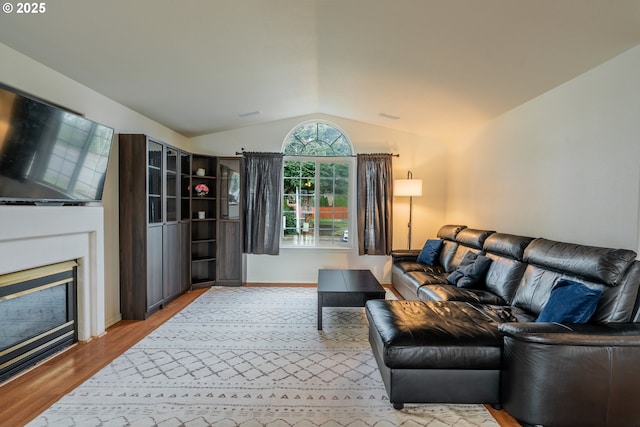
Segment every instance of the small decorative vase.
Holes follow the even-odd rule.
[[[204,168],[199,168],[198,170],[197,168],[196,175],[199,176],[205,176],[205,172],[206,173]]]

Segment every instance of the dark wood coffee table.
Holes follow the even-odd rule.
[[[367,300],[374,299],[385,299],[385,291],[372,273],[368,270],[339,270],[319,269],[317,290],[318,294],[318,318],[317,329],[322,331],[322,311],[323,307],[364,307]]]

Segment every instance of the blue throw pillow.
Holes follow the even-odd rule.
[[[581,283],[565,279],[561,279],[552,289],[549,300],[536,320],[537,322],[578,323],[586,323],[591,317],[595,311],[602,292],[600,289],[592,289]]]
[[[435,265],[436,262],[443,244],[443,240],[439,239],[431,239],[426,241],[421,251],[418,256],[417,261],[429,265]]]
[[[491,259],[481,254],[468,251],[464,256],[460,263],[452,273],[447,276],[446,280],[450,283],[462,288],[467,288],[478,287],[482,282],[491,263]]]
[[[491,263],[492,259],[482,255],[478,255],[475,261],[470,265],[463,269],[463,275],[456,284],[459,288],[472,288],[483,287],[480,285],[484,285],[484,279]]]
[[[446,279],[449,283],[453,284],[457,284],[458,280],[464,276],[463,270],[468,266],[473,264],[478,255],[476,252],[468,251],[463,257],[461,261],[454,271],[447,276]]]

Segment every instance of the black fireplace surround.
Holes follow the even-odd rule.
[[[77,289],[77,265],[74,260],[0,276],[0,383],[71,345],[77,341]]]
[[[372,300],[366,303],[366,312],[369,322],[369,339],[391,403],[399,410],[406,403],[483,403],[501,406],[524,425],[561,426],[638,426],[640,422],[640,264],[634,251],[580,245],[449,225],[441,228],[438,235],[442,245],[432,266],[417,260],[418,251],[393,253],[392,280],[395,289],[406,299],[397,301]],[[559,281],[575,281],[601,294],[594,312],[586,324],[536,322]],[[480,281],[471,287],[459,287],[446,280],[460,266],[468,251],[488,257],[491,261]]]

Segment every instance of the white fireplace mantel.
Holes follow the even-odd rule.
[[[78,340],[83,341],[102,335],[105,331],[104,245],[104,215],[102,206],[0,206],[0,274],[4,274],[69,260],[78,260]]]

